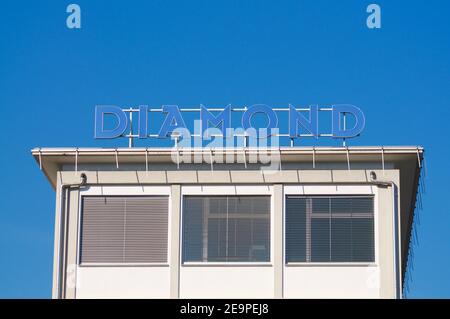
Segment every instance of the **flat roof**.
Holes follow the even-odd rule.
[[[278,154],[282,163],[348,163],[388,163],[395,169],[400,170],[400,202],[403,274],[405,274],[410,246],[411,233],[416,205],[424,153],[424,148],[420,146],[360,146],[338,147],[322,147],[235,148],[187,148],[159,147],[145,148],[141,147],[125,148],[78,148],[74,147],[64,148],[35,148],[31,150],[32,155],[50,182],[53,188],[56,188],[57,172],[63,169],[63,165],[105,164],[115,171],[117,162],[121,164],[141,164],[144,169],[146,164],[170,164],[173,170],[173,161],[172,156],[173,152],[178,152],[184,156],[192,156],[200,154],[219,156],[247,156],[258,153],[262,150]],[[242,165],[242,163],[229,163],[220,165]],[[205,165],[203,164],[190,164],[191,165]],[[180,164],[181,168],[186,164]],[[314,169],[312,164],[310,169]]]

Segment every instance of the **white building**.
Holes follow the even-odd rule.
[[[229,156],[242,159],[240,163],[188,164],[174,162],[171,148],[122,148],[116,149],[72,148],[68,149],[52,148],[33,149],[32,154],[56,191],[56,205],[53,292],[55,298],[401,298],[424,150],[420,147],[282,147],[275,150],[281,158],[281,170],[261,170],[261,164],[249,164],[250,156],[259,150],[245,148],[223,149],[183,149],[178,155]]]

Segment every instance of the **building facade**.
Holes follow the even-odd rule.
[[[56,191],[53,298],[401,298],[408,258],[410,239],[424,150],[420,147],[283,147],[272,150],[279,155],[280,164],[277,169],[265,169],[263,164],[250,162],[251,156],[258,153],[258,149],[243,148],[221,149],[178,149],[175,158],[173,148],[130,148],[108,149],[80,148],[35,148],[32,154]],[[180,163],[177,156],[193,157],[197,154],[207,158],[215,156],[214,162]],[[234,158],[232,162],[218,161],[216,156]]]

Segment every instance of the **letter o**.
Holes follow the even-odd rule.
[[[278,122],[278,118],[274,110],[268,106],[264,104],[256,104],[249,107],[247,111],[245,111],[242,117],[242,127],[246,130],[251,128],[251,120],[253,116],[257,113],[262,113],[266,115],[269,121],[268,126],[267,124],[266,128],[270,133],[270,130],[277,127]],[[261,138],[266,138],[272,134],[269,133],[258,137]]]

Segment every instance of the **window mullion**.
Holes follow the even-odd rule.
[[[332,250],[331,252],[332,246],[332,213],[331,206],[332,208],[331,202],[332,200],[330,196],[329,201],[329,261],[333,260],[332,259]]]
[[[350,236],[350,256],[352,262],[354,260],[353,253],[353,200],[350,200]]]
[[[307,262],[311,262],[311,227],[312,207],[312,198],[307,198],[306,203],[306,260]]]
[[[207,199],[203,201],[203,212],[202,239],[203,243],[202,258],[203,262],[207,262],[208,260],[208,221],[209,217],[210,203],[209,198],[205,198]]]
[[[226,234],[226,238],[225,242],[226,246],[225,248],[226,258],[225,258],[228,263],[228,259],[229,253],[228,251],[229,247],[229,210],[229,198],[227,195],[226,200]]]
[[[124,209],[123,226],[123,240],[122,245],[123,243],[122,252],[122,262],[126,262],[125,254],[126,240],[126,227],[127,209],[127,200],[125,197],[124,204]]]

